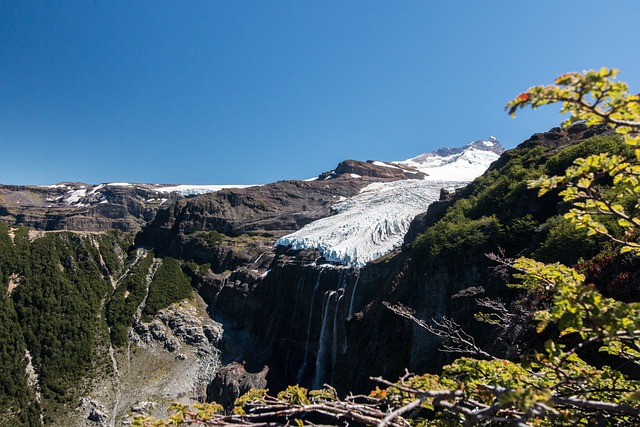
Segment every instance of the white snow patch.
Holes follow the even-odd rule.
[[[93,194],[97,192],[99,190],[105,187],[105,184],[99,184],[101,185],[94,186],[89,192],[89,194]]]
[[[69,196],[65,198],[65,202],[69,204],[78,203],[81,198],[86,197],[87,192],[86,188],[80,188],[82,189],[74,190],[70,190],[66,193],[69,193]]]
[[[422,155],[405,161],[395,162],[396,164],[412,166],[428,175],[425,179],[439,181],[443,180],[460,181],[471,181],[484,172],[492,162],[498,159],[499,155],[490,151],[479,150],[472,148],[450,156]]]
[[[361,175],[353,173],[350,173],[351,178],[353,178],[357,179],[362,177]]]
[[[108,183],[105,185],[110,186],[132,186],[133,184],[125,182],[115,182],[113,183]]]
[[[372,164],[378,166],[386,167],[396,169],[398,169],[398,166],[379,161],[373,161]]]
[[[204,194],[208,193],[215,192],[225,189],[240,188],[252,187],[254,185],[187,185],[183,184],[179,185],[160,187],[154,190],[162,193],[175,192],[180,194],[184,196],[190,196]]]

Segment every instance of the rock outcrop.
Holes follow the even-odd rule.
[[[135,232],[154,217],[159,208],[169,205],[184,196],[176,192],[159,192],[154,185],[136,184],[110,184],[92,185],[80,183],[63,183],[50,186],[22,186],[0,185],[0,221],[41,230],[101,231],[116,229],[127,232]]]
[[[238,362],[232,362],[219,370],[207,390],[208,401],[214,401],[220,403],[228,411],[233,408],[233,405],[236,399],[252,389],[263,389],[267,387],[267,382],[266,378],[269,368],[265,366],[261,371],[255,373],[247,372],[244,365]]]
[[[346,160],[339,163],[335,170],[319,175],[319,180],[325,180],[342,176],[359,178],[363,176],[388,180],[415,179],[422,179],[427,175],[410,166],[370,160],[365,162],[356,160]]]
[[[340,178],[327,181],[283,181],[265,185],[240,189],[230,189],[176,202],[172,207],[158,212],[155,219],[136,236],[136,244],[157,249],[160,254],[185,259],[193,259],[201,263],[211,263],[213,271],[219,273],[252,262],[263,253],[271,251],[276,238],[294,231],[315,220],[332,215],[331,206],[343,198],[353,196],[372,181],[367,179],[353,179]]]

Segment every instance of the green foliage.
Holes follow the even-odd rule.
[[[25,356],[26,348],[21,328],[11,300],[7,294],[7,287],[0,284],[0,361],[0,411],[11,414],[0,421],[0,426],[37,425],[40,411],[39,405],[35,400],[33,390],[29,387],[25,373],[27,365]]]
[[[198,239],[199,243],[205,246],[213,246],[211,247],[219,246],[224,240],[226,236],[222,234],[215,230],[204,232],[200,232],[198,235]]]
[[[267,389],[252,389],[235,400],[234,405],[233,413],[239,415],[243,415],[246,413],[244,408],[250,405],[261,405],[265,404],[265,399],[267,395],[268,391]]]
[[[608,153],[618,155],[629,156],[633,155],[633,150],[629,147],[622,143],[622,138],[618,135],[612,135],[608,136],[596,136],[565,148],[555,155],[549,158],[546,164],[545,173],[549,175],[563,174],[566,169],[574,164],[575,159],[588,157],[588,156],[601,153]]]
[[[558,261],[564,264],[571,265],[575,264],[581,258],[588,259],[593,257],[602,249],[601,240],[587,234],[587,230],[576,230],[574,225],[568,220],[561,216],[555,216],[546,221],[542,229],[545,234],[544,238],[539,246],[532,254],[533,258],[548,262]]]
[[[131,269],[121,280],[112,294],[106,308],[106,315],[107,321],[111,329],[111,340],[114,345],[121,346],[127,344],[127,332],[133,321],[133,315],[142,302],[147,292],[147,276],[153,263],[153,253],[150,252],[141,260],[135,265]]]
[[[158,310],[168,307],[171,304],[193,296],[193,291],[189,277],[182,272],[180,264],[176,259],[170,257],[166,257],[156,272],[150,285],[143,315],[152,316],[156,314]]]
[[[46,420],[53,405],[70,403],[79,393],[82,378],[93,373],[102,361],[98,348],[104,341],[102,319],[103,302],[110,288],[101,268],[101,254],[118,258],[115,253],[123,250],[118,241],[109,235],[82,236],[71,233],[47,233],[34,239],[29,239],[29,229],[0,224],[0,356],[2,360],[0,367],[0,413],[4,414],[0,425],[39,425],[41,410]],[[30,386],[26,377],[27,353],[37,376],[37,385],[42,395],[42,407],[35,401],[34,386]],[[118,268],[117,261],[112,266]]]
[[[428,228],[426,232],[417,238],[414,247],[419,251],[423,252],[427,259],[434,261],[442,251],[451,251],[459,255],[464,255],[470,252],[475,252],[485,250],[488,244],[495,240],[501,234],[501,225],[495,216],[484,217],[475,220],[467,218],[463,216],[455,216],[451,215],[447,221],[440,221],[433,226]]]
[[[289,386],[284,390],[278,393],[277,398],[279,400],[291,403],[292,404],[307,405],[311,403],[307,395],[309,391],[305,388],[295,385],[293,386]]]
[[[100,239],[99,252],[110,274],[114,275],[119,272],[123,265],[123,263],[119,254],[125,255],[122,250],[122,248],[127,248],[131,246],[133,242],[132,235],[128,233],[124,233],[118,230],[109,230],[104,238]]]

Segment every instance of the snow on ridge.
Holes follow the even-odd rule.
[[[456,149],[452,150],[452,154],[443,156],[435,153],[425,153],[410,159],[403,161],[392,162],[399,165],[412,166],[427,175],[426,180],[447,180],[470,181],[474,179],[485,171],[493,161],[497,160],[501,155],[491,150],[492,147],[501,145],[495,137],[490,137],[489,140],[477,141],[460,150]],[[480,143],[490,149],[483,149],[477,145]]]
[[[384,162],[378,161],[373,161],[372,164],[378,166],[390,168],[394,169],[398,169],[398,166]]]
[[[154,191],[164,193],[175,192],[180,194],[184,196],[191,196],[215,192],[225,189],[240,188],[245,188],[254,186],[252,185],[191,185],[181,184],[179,185],[173,185],[155,188],[154,187]]]
[[[424,161],[420,163],[410,160],[398,163],[415,167],[419,170],[427,175],[426,180],[448,180],[471,181],[482,174],[492,162],[498,159],[499,155],[490,151],[478,150],[471,148],[462,153],[445,157],[436,156],[428,161]]]

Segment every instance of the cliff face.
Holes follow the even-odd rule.
[[[109,184],[93,185],[78,183],[64,183],[50,186],[20,186],[0,185],[0,221],[13,225],[23,226],[41,230],[103,231],[116,229],[127,232],[135,232],[154,217],[157,210],[183,197],[178,192],[158,192],[156,186],[141,184]]]
[[[342,198],[353,196],[372,181],[368,179],[353,179],[346,176],[320,181],[284,181],[266,185],[240,189],[224,190],[190,199],[180,200],[168,209],[160,211],[155,218],[136,238],[136,244],[155,248],[161,253],[202,263],[211,263],[213,271],[217,273],[235,268],[255,259],[265,252],[271,252],[277,238],[300,228],[309,222],[332,215],[331,206]]]
[[[157,198],[157,189],[142,190],[124,186],[111,189],[18,187],[0,188],[4,208],[0,212],[6,222],[37,225],[41,230],[82,226],[95,231],[125,221],[127,231],[147,222],[131,249],[131,233],[46,233],[0,224],[0,278],[0,303],[7,314],[0,327],[5,336],[15,336],[11,362],[15,372],[59,372],[72,365],[74,380],[62,386],[45,375],[31,387],[24,377],[20,404],[34,420],[43,413],[57,421],[60,411],[77,414],[62,421],[60,425],[82,425],[93,418],[95,425],[117,425],[132,411],[161,414],[158,403],[168,396],[190,401],[218,396],[228,401],[245,382],[267,385],[273,391],[294,383],[313,388],[329,382],[342,392],[367,392],[372,386],[367,378],[379,375],[393,380],[407,369],[413,372],[436,371],[455,355],[439,352],[440,340],[387,308],[389,304],[402,304],[423,320],[451,318],[476,337],[477,344],[505,357],[536,345],[540,338],[531,333],[531,304],[505,285],[511,280],[507,269],[485,255],[494,252],[508,258],[523,255],[572,265],[580,258],[590,260],[603,249],[600,241],[568,227],[561,216],[568,208],[552,193],[540,198],[525,183],[543,173],[559,174],[576,157],[594,152],[623,150],[614,138],[588,138],[606,133],[606,129],[577,126],[536,135],[496,161],[482,177],[456,191],[446,191],[412,222],[402,247],[357,269],[329,260],[312,245],[303,250],[274,245],[278,239],[314,221],[336,215],[336,204],[345,198],[353,198],[378,178],[328,174],[325,180],[280,182],[256,187],[228,189],[187,199],[176,193],[174,204]],[[169,296],[173,280],[155,280],[164,257],[173,257],[179,275],[198,290],[199,296],[145,318],[142,314],[154,282]],[[94,340],[77,351],[82,360],[60,353],[48,366],[48,339],[67,339],[69,324],[58,325],[52,337],[40,337],[36,327],[68,317],[67,309],[82,315],[83,338]],[[640,283],[637,260],[627,260],[623,270],[610,258],[592,261],[595,282],[618,283],[628,299],[636,298]],[[518,313],[507,327],[499,330],[473,320],[483,298],[499,301]],[[58,198],[57,217],[46,217],[50,198]],[[28,404],[41,389],[48,392],[37,405]],[[120,328],[125,345],[117,348],[115,329]],[[219,363],[231,365],[214,381]],[[27,349],[33,360],[30,371],[23,356]],[[22,378],[17,373],[2,378]]]
[[[413,310],[417,318],[438,320],[445,316],[454,319],[476,338],[479,345],[507,357],[515,350],[536,345],[536,337],[531,334],[529,314],[532,308],[522,304],[511,328],[497,330],[474,320],[473,314],[481,310],[476,301],[485,297],[509,305],[515,304],[517,292],[504,286],[511,280],[505,268],[487,257],[487,253],[500,253],[506,257],[530,255],[540,258],[551,257],[549,240],[564,228],[561,215],[567,209],[553,193],[539,199],[535,191],[526,189],[526,181],[542,173],[566,167],[573,159],[562,154],[568,146],[581,153],[600,148],[602,144],[616,144],[614,139],[594,143],[594,149],[584,139],[607,130],[576,126],[537,135],[503,156],[483,177],[453,194],[443,192],[441,201],[436,202],[413,222],[402,249],[368,264],[361,269],[351,269],[323,263],[316,250],[294,251],[282,249],[271,255],[268,263],[259,262],[252,268],[261,274],[251,274],[249,267],[224,275],[211,275],[200,282],[199,289],[211,306],[216,319],[225,325],[230,341],[242,336],[248,344],[240,349],[229,342],[226,352],[223,343],[223,358],[244,360],[256,370],[266,364],[270,367],[269,378],[271,388],[296,382],[312,388],[327,381],[342,391],[365,391],[370,387],[369,376],[397,377],[406,368],[414,372],[435,371],[455,355],[439,352],[440,339],[393,313],[382,303],[401,304]],[[599,241],[569,230],[572,248],[565,255],[569,264],[581,257],[590,258],[601,249]]]

